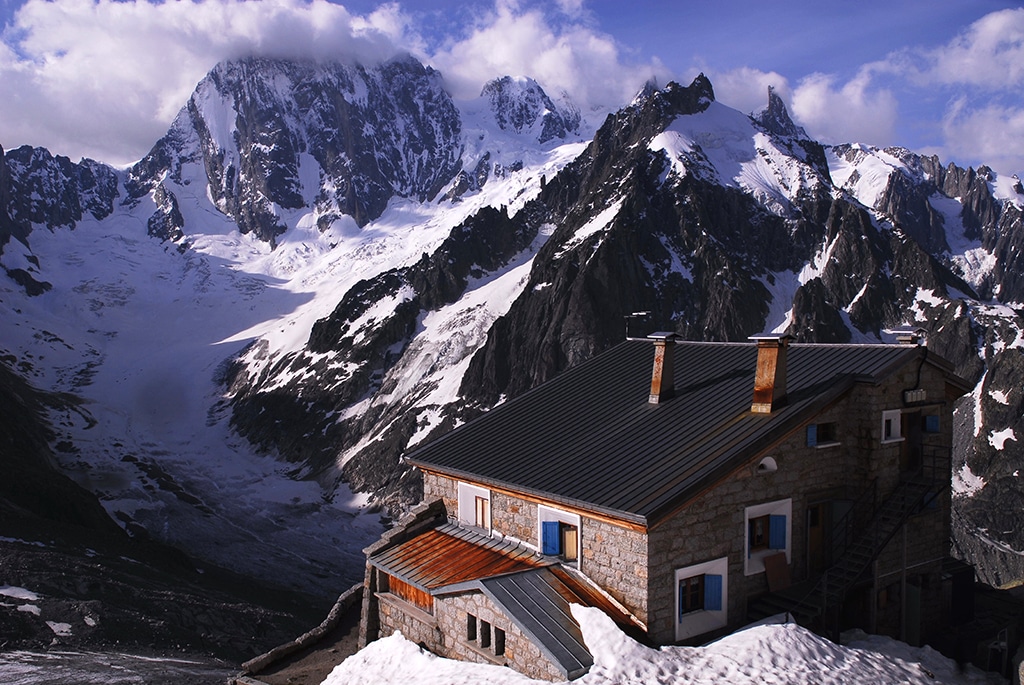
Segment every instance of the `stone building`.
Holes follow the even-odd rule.
[[[646,340],[629,340],[409,454],[405,459],[424,474],[424,503],[368,550],[361,642],[398,632],[445,657],[508,665],[530,676],[559,680],[581,676],[593,664],[570,610],[572,603],[601,607],[629,633],[649,644],[697,643],[763,617],[782,613],[827,635],[854,626],[919,644],[969,610],[973,571],[949,559],[952,402],[969,389],[946,362],[920,344],[880,345],[791,344],[787,337],[767,336],[750,343],[680,342],[673,334],[655,334]]]

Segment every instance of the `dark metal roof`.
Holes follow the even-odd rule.
[[[403,581],[428,592],[433,592],[444,587],[505,573],[511,573],[536,568],[548,562],[531,551],[510,542],[504,541],[451,524],[443,524],[436,528],[430,529],[409,540],[370,556],[369,562]]]
[[[563,580],[549,569],[539,569],[481,580],[482,590],[503,609],[504,613],[556,663],[563,668],[567,678],[573,679],[587,672],[593,663],[593,659],[584,642],[579,626],[570,613],[570,600],[585,605],[585,600],[577,595]]]
[[[756,344],[681,342],[674,347],[675,397],[658,405],[648,403],[654,345],[644,340],[629,340],[430,443],[406,457],[414,465],[645,524],[671,510],[746,459],[807,421],[813,413],[847,391],[855,381],[877,382],[910,361],[927,356],[926,348],[906,345],[835,345],[791,344],[787,350],[787,405],[767,415],[750,412],[757,356]]]

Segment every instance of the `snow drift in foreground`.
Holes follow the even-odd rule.
[[[849,683],[955,685],[971,683],[1005,683],[1003,679],[970,666],[961,671],[955,662],[928,647],[916,648],[886,637],[862,635],[848,645],[837,645],[795,624],[757,624],[703,647],[668,647],[654,649],[641,645],[627,636],[598,608],[571,607],[596,662],[589,673],[576,681],[579,685],[680,684],[786,684],[845,685]],[[379,685],[415,682],[419,685],[467,685],[480,682],[492,685],[524,685],[547,682],[532,680],[505,667],[465,663],[442,658],[423,651],[399,633],[372,643],[336,667],[322,685]]]

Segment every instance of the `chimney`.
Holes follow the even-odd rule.
[[[655,352],[651,382],[651,388],[649,398],[649,403],[658,404],[669,399],[674,396],[674,348],[678,337],[675,333],[667,332],[654,332],[647,338],[654,342]]]
[[[786,398],[786,361],[787,349],[792,337],[787,335],[752,336],[757,343],[757,364],[751,412],[756,413],[769,413],[785,404]]]

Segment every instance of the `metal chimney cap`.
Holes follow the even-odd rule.
[[[680,336],[674,332],[669,332],[661,331],[652,333],[647,336],[649,340],[656,341],[671,341],[673,342],[680,339]]]

